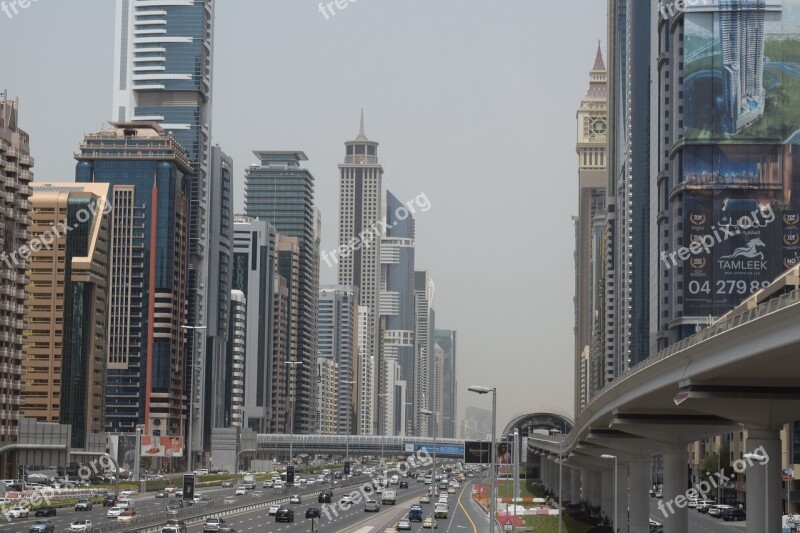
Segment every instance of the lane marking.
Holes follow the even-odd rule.
[[[466,484],[462,489],[461,493],[458,498],[458,505],[462,510],[470,523],[473,529],[473,533],[477,533],[477,528],[463,504],[462,499],[464,493],[471,483],[475,482],[471,482]],[[449,526],[448,529],[449,531]]]

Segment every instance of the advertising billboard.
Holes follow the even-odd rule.
[[[464,445],[448,445],[436,443],[436,454],[440,456],[459,456],[463,457],[464,453]],[[433,456],[433,446],[428,444],[414,444],[414,452],[424,451]]]
[[[183,478],[183,483],[182,500],[193,500],[194,496],[195,480],[194,474],[185,474]]]
[[[491,442],[485,441],[466,441],[464,449],[464,464],[489,464],[491,461],[491,456],[490,452],[491,448]]]
[[[800,143],[800,11],[800,0],[706,0],[687,5],[684,20],[684,77],[683,81],[684,99],[683,114],[685,140],[725,143],[754,141],[793,144]]]
[[[800,147],[793,145],[690,145],[683,149],[681,174],[684,187],[682,246],[668,256],[662,253],[662,267],[669,268],[677,265],[677,261],[685,261],[683,293],[684,316],[720,316],[737,305],[745,298],[766,286],[786,269],[796,264],[800,248],[800,202],[794,193],[800,183]]]
[[[141,457],[165,457],[170,458],[183,457],[184,444],[182,436],[162,436],[158,437],[145,435],[141,437]]]

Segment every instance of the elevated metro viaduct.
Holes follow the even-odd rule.
[[[553,434],[566,435],[573,430],[574,422],[564,415],[548,412],[534,412],[517,416],[507,424],[498,440],[503,439],[510,442],[515,428],[522,439],[535,436],[540,437]],[[538,452],[522,446],[525,441],[521,439],[521,447],[514,453],[520,453],[520,463],[526,470],[525,475],[526,479],[542,479],[542,466],[543,460]]]
[[[575,428],[566,435],[528,437],[528,451],[542,456],[542,479],[551,492],[561,491],[564,502],[585,500],[599,507],[608,518],[619,517],[614,530],[624,533],[649,533],[650,456],[662,455],[664,472],[662,505],[666,510],[658,513],[666,533],[686,533],[688,529],[687,495],[689,497],[688,443],[728,432],[748,431],[744,455],[751,459],[738,462],[746,482],[746,533],[770,533],[782,531],[782,452],[780,434],[782,426],[800,419],[800,267],[794,267],[704,330],[665,349],[627,371],[599,393],[575,421]],[[561,489],[558,482],[559,462],[563,468]],[[615,499],[614,478],[618,480]]]

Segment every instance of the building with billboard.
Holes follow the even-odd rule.
[[[183,148],[192,170],[186,174],[188,265],[185,316],[185,323],[191,326],[202,326],[207,318],[209,215],[211,143],[214,12],[215,0],[199,0],[180,2],[169,0],[151,0],[144,2],[129,0],[116,0],[113,102],[111,115],[116,122],[155,122],[173,134],[175,139]],[[206,335],[200,330],[187,329],[184,333],[188,341],[184,345],[184,384],[186,397],[200,398],[205,395],[204,369],[193,370],[193,363],[201,364],[206,358],[194,358],[195,353],[205,354]],[[206,403],[200,402],[191,408],[193,450],[199,450],[209,435],[204,428]],[[219,359],[224,351],[224,344],[213,342],[214,359]],[[194,383],[190,383],[190,376],[200,376]]]
[[[293,365],[292,386],[297,389],[296,404],[294,408],[294,432],[299,433],[312,433],[314,425],[315,402],[314,397],[316,390],[314,384],[317,352],[316,343],[317,302],[319,286],[319,267],[318,214],[314,206],[314,176],[300,165],[309,159],[302,151],[255,151],[258,162],[246,169],[245,182],[245,197],[246,215],[270,222],[280,235],[296,239],[299,256],[298,278],[294,283],[297,287],[297,299],[291,300],[297,315],[297,327],[292,333],[296,340],[298,365]]]
[[[32,209],[29,299],[25,322],[28,333],[25,364],[26,372],[22,394],[24,401],[23,416],[43,422],[56,422],[71,425],[71,448],[86,449],[87,435],[102,433],[104,429],[104,407],[106,391],[106,327],[108,312],[110,215],[110,184],[34,183],[30,200]],[[62,234],[58,229],[63,221],[71,230]]]
[[[29,267],[29,259],[26,249],[30,235],[28,231],[30,205],[28,199],[31,194],[32,169],[34,161],[30,154],[30,136],[19,127],[18,101],[8,99],[5,91],[0,91],[0,192],[5,193],[0,196],[0,241],[3,245],[0,260],[0,341],[0,365],[4,370],[0,380],[0,390],[4,391],[0,399],[0,447],[17,441],[22,402],[20,393],[22,381],[25,337],[23,320],[25,315],[27,274]],[[13,452],[0,455],[0,473],[7,478],[16,478]]]
[[[109,432],[133,432],[142,424],[147,435],[182,435],[187,414],[185,408],[185,372],[190,371],[184,363],[184,334],[181,328],[185,323],[188,280],[187,250],[188,222],[187,178],[194,172],[189,158],[173,136],[154,123],[113,123],[109,129],[86,135],[77,155],[76,181],[81,184],[109,183],[111,201],[110,280],[108,289],[107,370],[105,429]]]

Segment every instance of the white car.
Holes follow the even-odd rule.
[[[121,513],[122,513],[123,509],[119,507],[111,507],[107,512],[107,518],[111,518],[115,519],[118,518]]]
[[[5,511],[5,515],[9,518],[20,518],[29,516],[29,511],[26,507],[17,506]]]
[[[352,496],[349,494],[345,494],[341,497],[340,502],[340,504],[345,505],[350,505],[352,502]]]
[[[244,495],[246,494],[246,489],[242,486],[238,486],[235,492],[235,496]]]
[[[70,532],[79,532],[84,533],[93,531],[93,526],[91,520],[76,520],[71,523],[69,529]]]
[[[262,488],[273,488],[274,484],[275,483],[271,480],[265,480],[262,485]]]
[[[274,516],[280,508],[280,506],[278,505],[270,505],[268,510],[268,514],[271,516]]]
[[[123,497],[128,497],[133,495],[136,494],[136,491],[132,490],[125,490],[120,492],[120,496]]]

